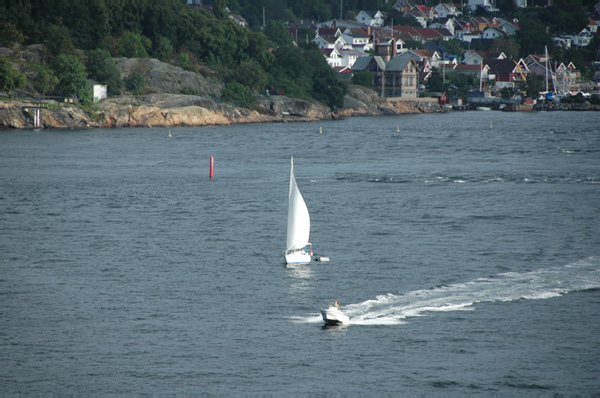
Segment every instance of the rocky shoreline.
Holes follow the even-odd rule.
[[[247,123],[316,121],[344,117],[393,115],[444,111],[437,103],[400,101],[388,102],[379,100],[374,91],[360,87],[352,87],[345,100],[345,107],[334,113],[322,104],[280,96],[265,97],[257,102],[255,109],[248,109],[218,102],[206,96],[160,93],[141,96],[124,96],[106,99],[97,104],[89,110],[84,110],[75,104],[61,103],[51,100],[38,101],[30,100],[0,101],[0,129],[57,128],[167,127],[185,126],[190,127]],[[40,108],[38,124],[36,126],[35,113],[36,106]]]

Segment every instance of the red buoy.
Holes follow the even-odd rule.
[[[213,179],[213,166],[214,160],[213,162],[213,158],[211,155],[210,160],[210,179]]]

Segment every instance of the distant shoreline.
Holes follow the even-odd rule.
[[[333,114],[326,106],[281,96],[275,96],[262,100],[256,110],[241,108],[226,104],[217,104],[212,100],[201,97],[167,94],[150,95],[126,104],[123,99],[107,99],[98,104],[96,109],[85,111],[77,105],[52,101],[26,101],[22,100],[0,101],[0,129],[32,129],[36,128],[53,129],[74,129],[145,127],[196,127],[256,123],[280,123],[303,122],[365,116],[390,116],[408,114],[452,112],[452,110],[437,104],[437,100],[414,100],[397,98],[385,101],[368,98],[359,99],[357,95],[346,98],[346,106]],[[600,111],[600,105],[580,104],[519,105],[515,111]],[[465,107],[459,111],[472,110]]]

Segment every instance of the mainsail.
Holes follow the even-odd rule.
[[[297,186],[294,175],[293,166],[293,156],[291,160],[288,213],[287,236],[286,251],[300,249],[307,245],[309,241],[310,227],[310,218],[308,210],[303,198]]]

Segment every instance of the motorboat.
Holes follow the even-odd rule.
[[[350,320],[348,316],[342,313],[338,305],[334,304],[329,307],[330,308],[320,310],[323,319],[327,325],[333,325],[348,324]]]

